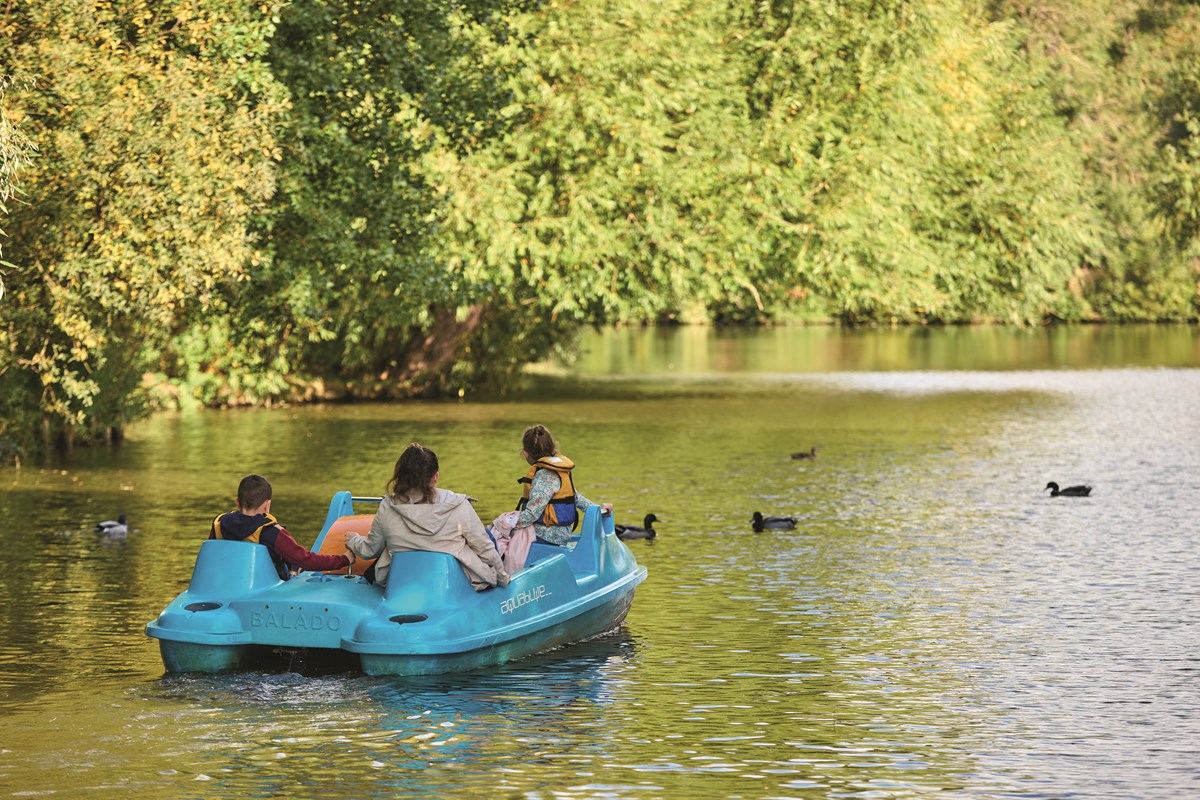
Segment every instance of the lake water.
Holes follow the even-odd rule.
[[[126,442],[1,471],[0,797],[193,798],[301,797],[710,798],[1192,798],[1200,796],[1200,522],[1200,335],[1194,326],[1018,330],[990,328],[848,332],[822,328],[625,330],[590,334],[578,361],[533,369],[521,389],[499,398],[161,415],[131,427]],[[629,544],[649,572],[622,630],[485,674],[419,679],[250,673],[213,676],[166,675],[145,624],[186,585],[197,548],[244,473],[261,472],[274,482],[276,514],[302,542],[311,544],[334,490],[379,494],[403,445],[417,439],[439,452],[443,486],[474,495],[485,520],[511,507],[518,489],[520,431],[533,421],[548,424],[578,466],[578,487],[592,500],[613,502],[621,523],[657,514],[659,538]],[[124,510],[134,530],[124,542],[98,541],[89,528]],[[795,531],[752,533],[753,511],[797,517]],[[1049,498],[1049,481],[1094,486],[1089,498]],[[816,460],[791,460],[789,453],[816,446]]]

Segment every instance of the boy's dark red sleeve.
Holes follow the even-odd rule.
[[[298,544],[284,528],[280,527],[275,543],[276,553],[288,563],[304,570],[315,571],[342,569],[350,565],[349,559],[344,555],[325,555],[311,552]]]

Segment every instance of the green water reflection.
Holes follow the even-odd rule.
[[[1061,326],[1030,329],[996,326],[939,328],[847,329],[828,327],[783,327],[758,329],[694,327],[663,329],[608,329],[585,334],[579,356],[570,366],[571,373],[587,375],[694,375],[750,373],[800,373],[853,371],[1012,370],[1131,367],[1194,367],[1200,365],[1200,340],[1195,326],[1179,325]],[[540,369],[553,372],[560,366],[550,363]]]

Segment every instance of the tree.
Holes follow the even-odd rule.
[[[1098,317],[1112,321],[1147,319],[1180,320],[1196,318],[1200,305],[1195,261],[1196,244],[1187,220],[1195,207],[1190,175],[1194,174],[1193,135],[1188,130],[1189,102],[1195,103],[1195,85],[1188,78],[1196,62],[1196,38],[1200,11],[1194,3],[1172,0],[1093,0],[1083,3],[1008,0],[994,5],[993,13],[1016,22],[1027,52],[1050,63],[1056,107],[1078,142],[1085,168],[1081,183],[1086,203],[1100,219],[1100,243],[1085,266],[1081,288]]]
[[[37,149],[23,132],[18,114],[9,104],[9,88],[25,79],[6,74],[0,74],[0,217],[7,216],[10,204],[18,200],[22,172],[30,168]],[[0,461],[15,460],[18,465],[22,449],[18,432],[29,428],[27,409],[23,408],[24,393],[16,384],[20,381],[17,366],[13,357],[14,345],[8,326],[0,326],[0,388],[0,433]],[[3,238],[7,235],[0,226],[0,312],[2,314],[6,291],[4,280],[6,269],[16,269],[15,265],[3,260]]]
[[[112,434],[144,403],[143,375],[154,368],[172,333],[222,313],[220,286],[237,281],[260,256],[248,225],[274,190],[274,124],[284,100],[262,60],[277,4],[243,6],[214,1],[166,3],[138,0],[117,6],[79,2],[10,4],[0,22],[0,64],[19,65],[37,80],[11,96],[41,154],[26,176],[27,203],[11,214],[11,259],[21,267],[10,276],[10,311],[2,322],[13,352],[6,389],[13,403],[42,415],[45,431],[64,440]]]
[[[451,151],[466,152],[494,135],[505,91],[493,78],[488,54],[507,33],[504,1],[455,4],[434,0],[299,0],[285,9],[271,51],[271,68],[292,96],[277,196],[265,228],[273,254],[238,296],[237,349],[249,353],[268,351],[275,360],[262,374],[293,373],[342,384],[358,395],[402,396],[447,388],[449,368],[460,358],[466,338],[481,322],[474,295],[429,252],[440,196],[418,167],[434,136]]]

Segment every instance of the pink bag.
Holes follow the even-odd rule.
[[[509,511],[496,518],[490,528],[506,571],[511,575],[524,567],[530,548],[536,537],[533,526],[529,525],[519,528],[513,528],[519,517],[519,511]]]

